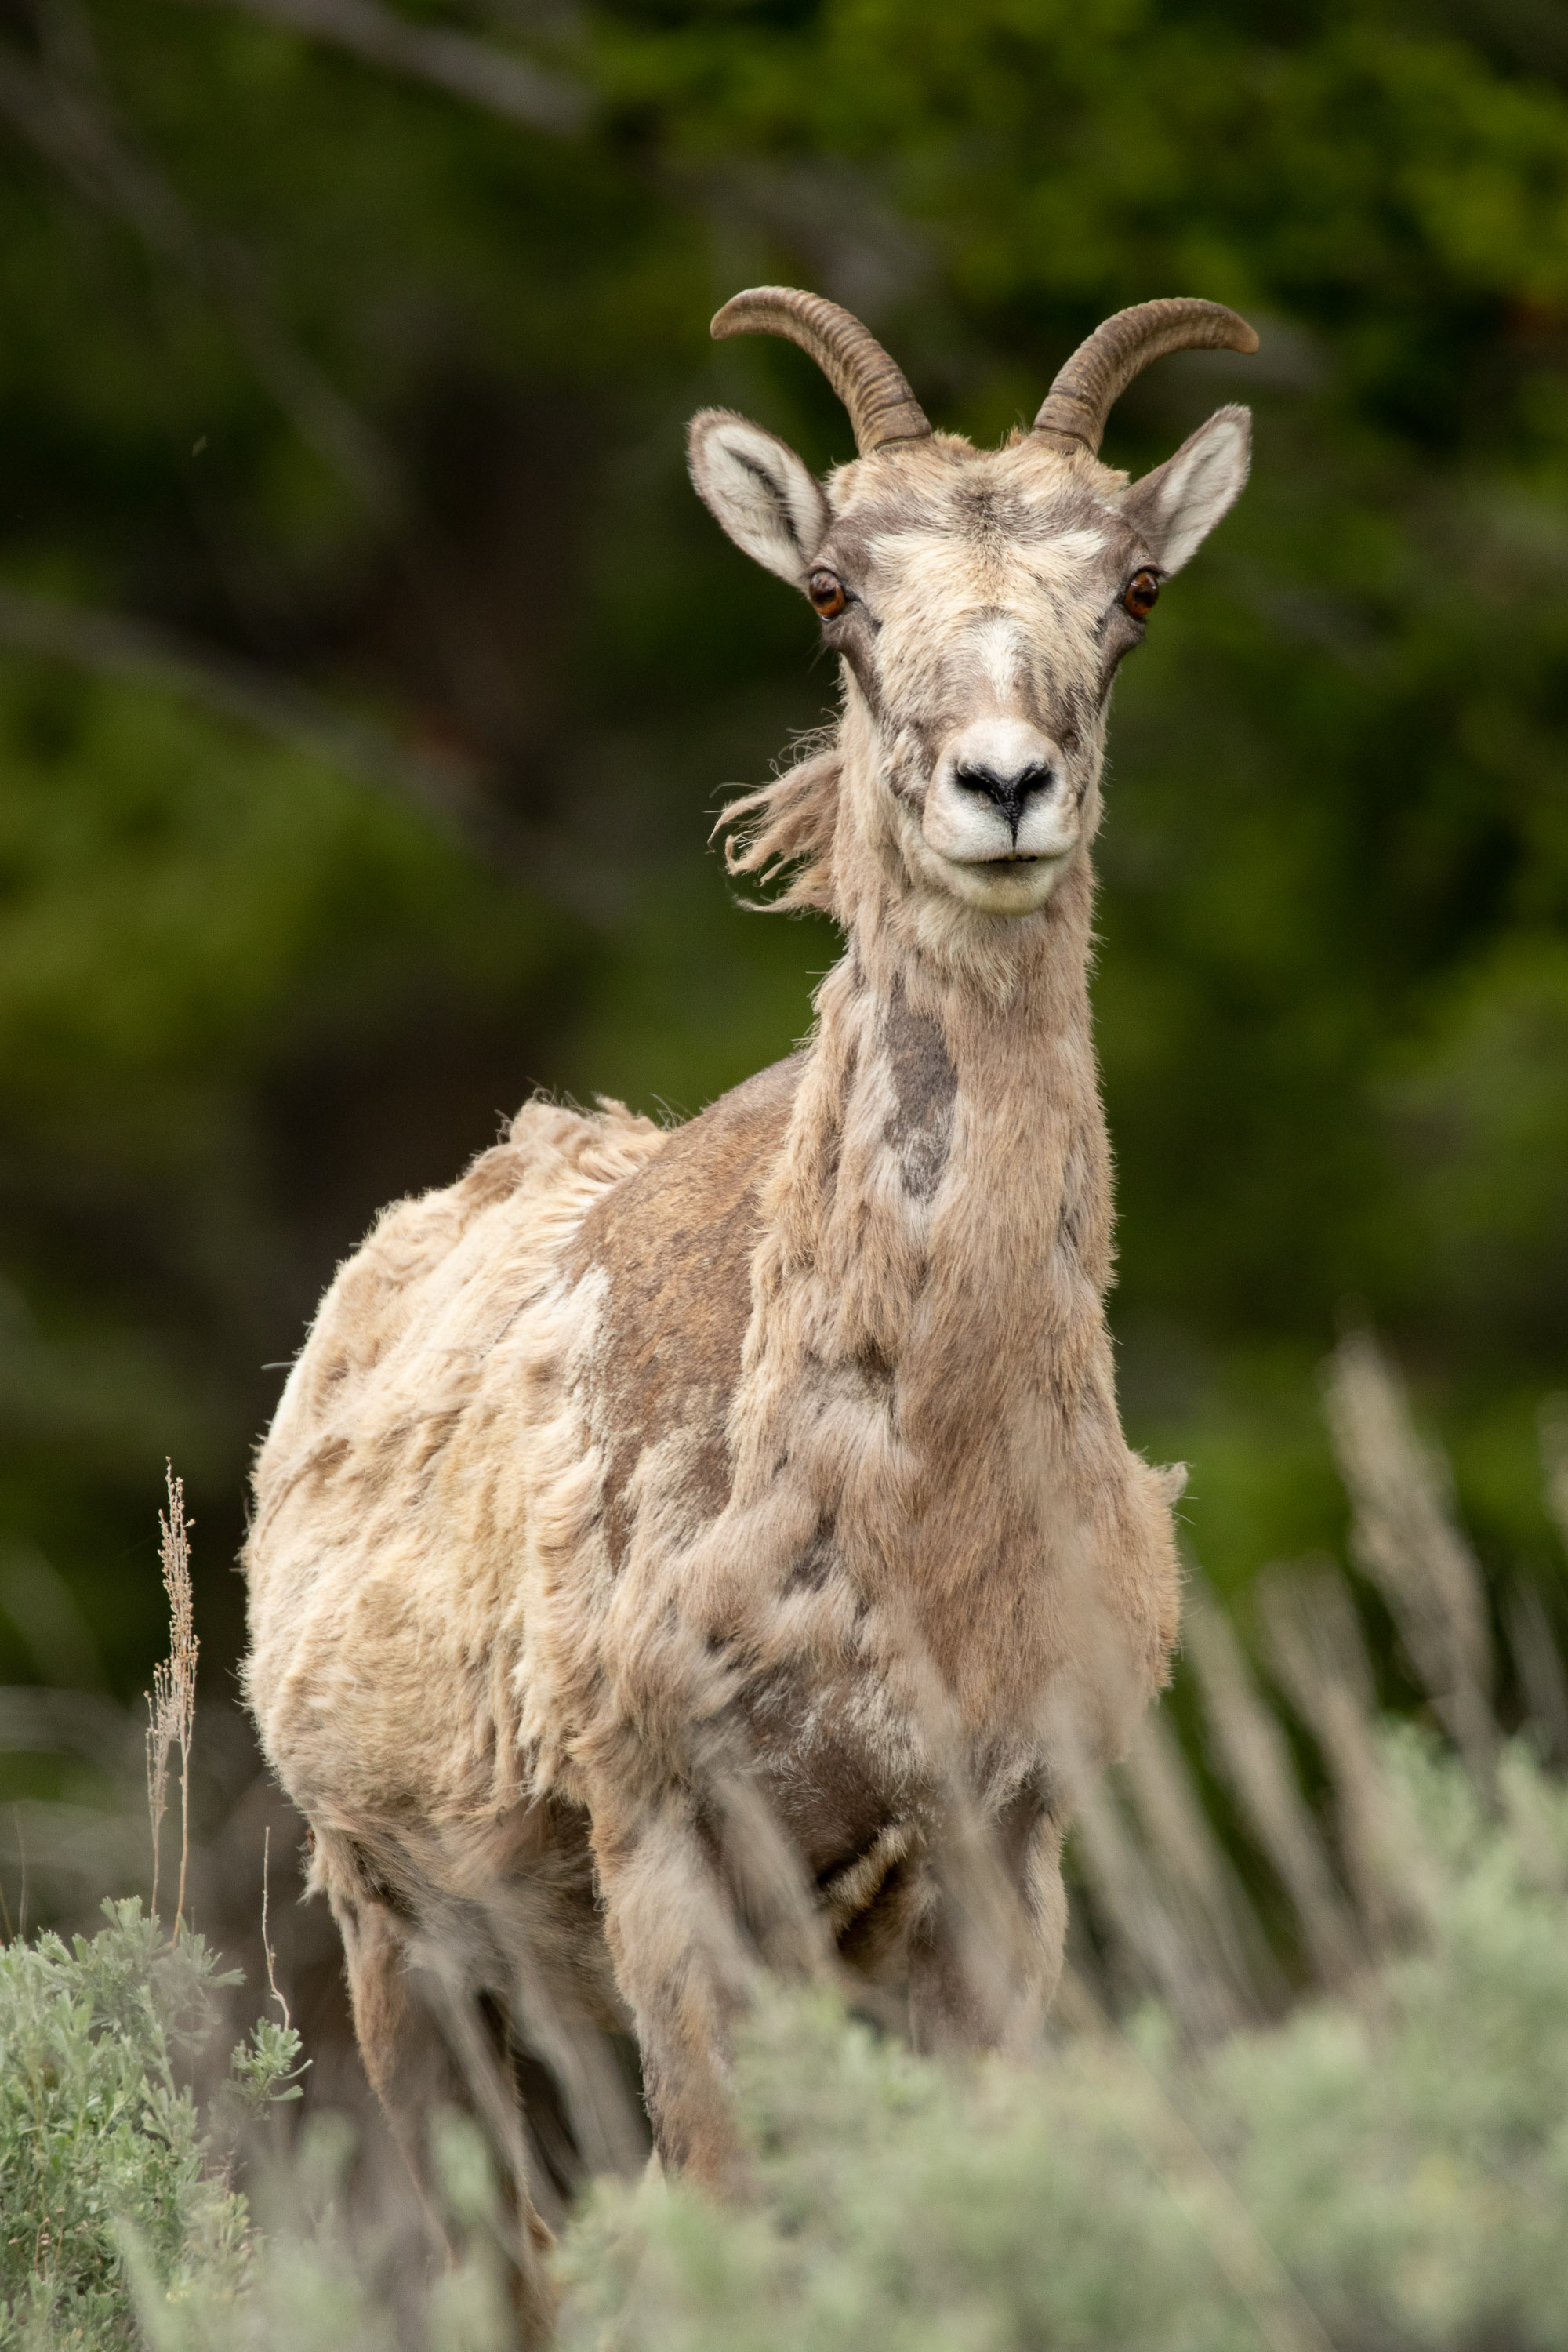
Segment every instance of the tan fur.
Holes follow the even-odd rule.
[[[328,1295],[257,1465],[248,1687],[269,1759],[321,1835],[317,1874],[374,1968],[353,1964],[367,2061],[395,2107],[403,2020],[388,1953],[459,1949],[465,1990],[502,1999],[518,2038],[574,2067],[584,2113],[599,2111],[579,2028],[634,2023],[659,2149],[717,2186],[737,2178],[724,2087],[727,2024],[758,1949],[805,1953],[790,1875],[808,1890],[823,1947],[877,1983],[904,1986],[922,2040],[1021,2033],[1056,1980],[1064,1924],[1058,1847],[1080,1775],[1116,1750],[1164,1673],[1178,1612],[1169,1475],[1150,1469],[1122,1441],[1102,1301],[1111,1276],[1110,1177],[1088,1006],[1093,832],[1122,575],[1141,556],[1114,473],[1031,441],[989,455],[940,436],[864,457],[830,482],[828,553],[862,593],[862,636],[841,636],[847,705],[834,740],[739,808],[741,869],[793,865],[847,933],[807,1048],[668,1136],[613,1106],[588,1116],[533,1104],[456,1187],[388,1212]],[[1046,903],[1017,919],[979,913],[940,887],[919,829],[934,748],[979,708],[1023,711],[1066,747],[1084,836]],[[988,1992],[964,1938],[989,1898],[983,1846],[1015,1890],[1025,1927]]]

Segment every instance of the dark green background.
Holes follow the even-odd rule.
[[[1106,455],[1142,468],[1225,398],[1253,402],[1258,461],[1243,504],[1164,600],[1115,709],[1097,1003],[1122,1212],[1116,1323],[1133,1439],[1192,1463],[1192,1549],[1221,1585],[1344,1531],[1317,1408],[1316,1369],[1347,1311],[1373,1318],[1455,1455],[1465,1513],[1494,1574],[1546,1551],[1534,1410],[1568,1374],[1568,12],[1547,0],[1205,6],[1160,0],[628,0],[574,8],[489,0],[401,11],[547,66],[588,94],[581,131],[530,131],[219,0],[0,0],[0,586],[171,631],[194,653],[371,719],[395,745],[462,768],[469,803],[454,820],[376,781],[142,677],[23,651],[1,612],[0,893],[0,1677],[91,1670],[45,1558],[75,1596],[112,1685],[139,1688],[163,1636],[153,1521],[166,1453],[190,1486],[209,1664],[236,1655],[245,1463],[320,1287],[384,1200],[451,1176],[535,1084],[689,1111],[791,1045],[835,946],[827,928],[742,913],[703,844],[711,810],[832,702],[807,607],[728,548],[683,481],[681,425],[700,403],[742,406],[825,462],[851,454],[843,415],[793,350],[707,341],[710,312],[748,282],[802,282],[863,310],[940,423],[994,439],[1032,409],[1072,343],[1120,304],[1184,291],[1235,302],[1259,324],[1262,353],[1165,362],[1121,404]]]

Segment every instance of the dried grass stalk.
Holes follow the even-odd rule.
[[[1240,2013],[1256,2019],[1284,2004],[1284,1985],[1247,1898],[1213,1829],[1174,1728],[1166,1715],[1156,1708],[1142,1720],[1119,1775],[1131,1801],[1156,1876],[1175,1919],[1208,1974],[1227,1985]]]
[[[1108,1787],[1102,1783],[1084,1790],[1074,1832],[1079,1860],[1097,1917],[1135,1964],[1138,1972],[1165,2001],[1189,2037],[1197,2042],[1219,2039],[1244,2021],[1244,2006],[1225,1974],[1211,1968],[1208,1956],[1184,1930],[1162,1899],[1147,1861],[1131,1834]]]
[[[1185,1612],[1186,1646],[1195,1669],[1215,1759],[1268,1858],[1290,1896],[1315,1972],[1325,1986],[1342,1989],[1363,1966],[1364,1952],[1351,1913],[1338,1887],[1313,1819],[1299,1788],[1284,1733],[1258,1689],[1229,1621],[1218,1608],[1192,1592]]]
[[[175,1926],[183,1920],[189,1855],[189,1767],[194,1725],[196,1668],[199,1645],[195,1631],[187,1520],[184,1512],[183,1483],[166,1464],[167,1514],[160,1514],[160,1557],[170,1612],[171,1646],[169,1658],[155,1666],[153,1690],[148,1696],[149,1721],[146,1738],[147,1774],[153,1855],[152,1908],[157,1912],[161,1826],[167,1803],[169,1763],[175,1748],[180,1754],[181,1853]]]
[[[1510,1650],[1531,1720],[1544,1750],[1561,1765],[1568,1762],[1568,1677],[1543,1597],[1535,1582],[1521,1579],[1505,1597],[1504,1618]]]
[[[1369,1333],[1348,1334],[1331,1360],[1325,1383],[1325,1412],[1341,1473],[1353,1508],[1352,1548],[1355,1561],[1384,1592],[1416,1673],[1479,1785],[1491,1793],[1497,1732],[1490,1704],[1491,1656],[1483,1583],[1478,1564],[1454,1517],[1450,1473],[1441,1454],[1423,1442],[1415,1428],[1403,1386]]]
[[[1352,1601],[1341,1574],[1327,1561],[1291,1571],[1276,1567],[1264,1571],[1256,1587],[1268,1663],[1296,1710],[1315,1738],[1332,1780],[1342,1856],[1363,1923],[1374,1951],[1386,1952],[1415,1939],[1430,1923],[1432,1876],[1422,1857],[1415,1825],[1400,1806],[1383,1767],[1373,1734],[1373,1683]]]

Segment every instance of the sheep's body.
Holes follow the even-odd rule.
[[[1065,1916],[1058,1857],[1078,1775],[1114,1751],[1163,1674],[1177,1620],[1171,1475],[1150,1469],[1121,1438],[1102,1302],[1110,1275],[1110,1182],[1088,1006],[1093,836],[1110,677],[1138,628],[1120,582],[1163,545],[1173,570],[1240,487],[1246,442],[1226,411],[1141,486],[1037,436],[994,454],[946,436],[902,439],[818,487],[783,444],[715,411],[694,429],[698,484],[739,541],[780,571],[817,559],[861,584],[833,606],[847,709],[829,747],[752,799],[751,866],[783,854],[848,934],[808,1046],[669,1133],[612,1107],[592,1117],[534,1103],[457,1186],[389,1212],[329,1293],[258,1464],[248,1684],[268,1757],[317,1832],[317,1871],[343,1927],[361,2047],[394,2120],[412,2143],[446,2051],[476,2074],[488,1996],[511,2036],[556,2066],[589,2160],[614,2158],[616,2098],[592,2033],[632,2024],[660,2152],[722,2185],[736,2162],[723,2088],[727,2018],[746,1987],[749,1951],[830,1948],[868,1979],[906,1989],[916,2035],[994,2040],[1023,2028],[1058,1971]],[[988,1825],[1019,1932],[988,1922],[980,1967],[963,1917],[998,1877],[970,1866]]]
[[[1031,1993],[1049,1990],[1061,1926],[1052,1879],[1062,1698],[1100,1757],[1159,1680],[1175,1624],[1167,1487],[1121,1441],[1100,1301],[1108,1269],[1105,1166],[1082,978],[1088,887],[1059,912],[1022,1002],[989,1006],[978,989],[954,1030],[950,991],[916,1011],[899,959],[879,989],[841,969],[826,984],[818,1040],[669,1134],[615,1109],[592,1118],[533,1104],[456,1187],[388,1212],[325,1301],[260,1459],[251,1546],[252,1686],[266,1748],[318,1834],[318,1873],[343,1916],[382,1908],[387,1954],[459,1922],[465,1969],[518,2009],[611,2025],[620,2007],[584,1848],[590,1828],[620,1978],[647,2048],[710,1862],[690,1830],[705,1766],[729,1770],[733,1727],[851,1961],[895,1976],[907,1969],[955,1769],[1019,1851],[1045,1840],[1027,1877],[1041,1927]],[[668,2126],[666,2145],[700,2160],[713,2097],[700,2053],[682,2066],[698,2114]]]

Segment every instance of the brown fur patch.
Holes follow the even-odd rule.
[[[564,1263],[568,1277],[576,1280],[601,1265],[610,1276],[595,1393],[611,1446],[604,1492],[611,1560],[618,1568],[630,1537],[626,1490],[643,1448],[678,1426],[700,1428],[703,1442],[691,1478],[690,1499],[700,1517],[715,1517],[729,1496],[731,1473],[725,1426],[752,1310],[751,1260],[762,1230],[759,1194],[782,1148],[805,1056],[799,1053],[752,1077],[678,1131],[655,1160],[603,1197],[585,1219]]]

